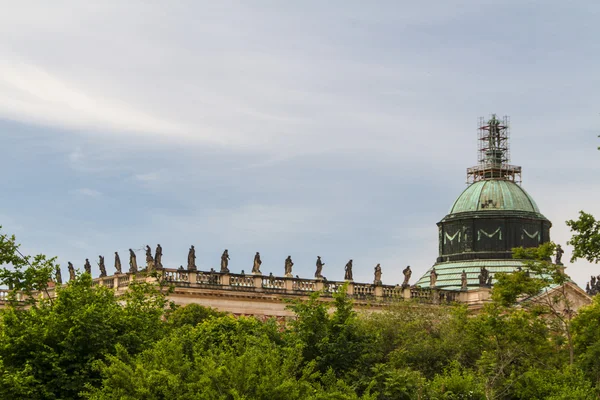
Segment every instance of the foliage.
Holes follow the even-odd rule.
[[[572,255],[571,262],[573,262],[580,258],[583,258],[590,262],[597,263],[600,261],[600,221],[598,221],[590,214],[580,211],[578,220],[569,220],[565,223],[571,228],[571,232],[574,232],[568,244],[572,245],[574,249]]]
[[[1,280],[27,292],[27,303],[17,302],[16,294],[0,312],[0,398],[7,399],[309,399],[417,400],[438,399],[597,399],[600,380],[600,297],[575,316],[565,310],[564,292],[554,290],[552,296],[538,296],[550,285],[568,284],[568,277],[548,260],[555,249],[551,243],[535,249],[515,249],[515,256],[528,261],[522,273],[498,274],[492,302],[475,315],[469,314],[465,306],[433,306],[405,301],[371,313],[357,311],[343,288],[329,300],[314,294],[306,301],[295,301],[289,307],[297,317],[285,324],[248,317],[236,317],[194,304],[178,308],[167,302],[165,288],[158,284],[131,281],[128,291],[118,294],[105,286],[94,286],[89,274],[79,274],[67,284],[54,289],[47,283],[55,265],[53,259],[20,256],[14,237],[3,236],[0,244]]]
[[[183,307],[178,307],[171,313],[167,316],[167,320],[170,325],[175,328],[182,327],[185,325],[195,326],[212,317],[218,317],[223,316],[226,314],[209,307],[204,307],[197,304],[193,303]]]
[[[0,284],[8,286],[11,290],[9,294],[9,299],[14,305],[21,300],[31,305],[35,305],[39,297],[39,293],[45,293],[47,298],[51,297],[47,293],[48,286],[54,272],[58,266],[55,262],[57,258],[52,258],[48,259],[45,255],[27,256],[22,255],[20,251],[14,235],[10,236],[1,233],[1,225],[0,228]],[[23,295],[23,298],[16,296]]]

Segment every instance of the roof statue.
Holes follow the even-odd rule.
[[[194,245],[191,245],[188,254],[187,269],[190,271],[196,271],[197,267],[195,263],[196,258]]]
[[[381,281],[382,275],[382,270],[380,264],[377,264],[374,269],[374,284],[377,285],[382,285],[382,279]]]
[[[254,274],[262,275],[261,270],[260,272],[260,267],[262,263],[259,252],[256,252],[255,256],[254,257],[252,272]]]
[[[556,245],[555,254],[556,254],[555,263],[557,265],[563,265],[562,262],[562,256],[564,253],[564,251],[559,243]]]
[[[223,273],[229,273],[228,265],[230,258],[229,254],[227,249],[225,249],[221,257],[221,265],[220,272]]]
[[[62,276],[60,268],[61,267],[57,265],[55,271],[55,280],[56,284],[60,285],[63,283],[62,280]]]
[[[351,258],[346,265],[345,268],[345,273],[344,280],[348,281],[352,281],[353,279],[353,272],[352,270],[353,266],[353,262]]]
[[[118,252],[115,251],[115,254],[114,267],[117,274],[121,274],[122,272],[122,267],[120,259]]]
[[[68,262],[69,280],[72,281],[76,278],[75,270],[73,264],[70,262]]]
[[[409,282],[412,275],[411,267],[409,266],[408,266],[403,270],[404,280],[402,286],[405,287],[409,286]]]
[[[285,267],[284,271],[286,272],[283,274],[287,277],[291,277],[293,276],[292,272],[292,268],[294,264],[291,258],[291,256],[288,256],[285,261]]]
[[[99,277],[105,277],[107,276],[107,272],[105,266],[105,261],[104,257],[100,255],[99,258],[99,264],[98,262],[100,273]]]
[[[323,278],[322,271],[324,265],[325,265],[322,261],[320,256],[317,257],[316,265],[315,278],[320,279],[322,279]]]
[[[92,274],[91,269],[91,265],[89,261],[90,260],[86,258],[84,266],[85,273]]]
[[[161,269],[163,268],[162,259],[163,253],[162,248],[160,244],[157,244],[156,251],[155,250],[154,264],[156,268],[157,269]]]
[[[129,265],[130,265],[129,273],[130,273],[134,274],[138,272],[138,268],[137,263],[135,252],[131,249],[129,249],[130,257]]]
[[[147,270],[148,272],[152,272],[154,268],[154,259],[152,255],[152,251],[149,245],[146,245],[145,249],[146,261]]]

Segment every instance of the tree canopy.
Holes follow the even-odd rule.
[[[546,260],[553,250],[551,243],[537,249],[516,249],[516,256],[530,259],[530,271],[498,276],[492,302],[474,316],[462,305],[426,305],[403,300],[379,312],[359,312],[342,289],[329,303],[315,295],[306,300],[288,304],[295,317],[284,323],[247,317],[237,317],[195,304],[179,308],[168,301],[165,289],[152,284],[132,282],[127,292],[118,298],[112,289],[94,285],[90,276],[85,273],[57,288],[52,302],[43,294],[56,263],[51,258],[20,256],[14,237],[3,236],[0,245],[0,279],[3,284],[28,292],[27,303],[11,301],[0,312],[0,398],[7,399],[332,399],[396,400],[400,399],[596,399],[600,391],[600,300],[565,320],[555,303],[522,302],[534,298],[543,288],[568,278]]]

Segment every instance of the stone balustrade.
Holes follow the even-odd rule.
[[[357,300],[369,302],[375,301],[387,303],[396,301],[411,300],[430,303],[447,303],[461,301],[461,292],[440,291],[415,287],[405,287],[389,285],[379,285],[349,281],[329,281],[322,279],[306,279],[290,277],[278,277],[271,275],[266,275],[223,273],[213,271],[195,271],[163,268],[159,270],[159,275],[148,275],[143,272],[136,274],[119,274],[93,279],[93,286],[103,286],[116,290],[126,290],[132,281],[141,282],[145,281],[156,282],[158,277],[162,284],[185,290],[191,290],[190,294],[194,293],[199,290],[208,290],[212,294],[239,293],[244,292],[257,294],[262,293],[269,295],[280,295],[284,297],[297,296],[304,296],[319,291],[321,296],[330,297],[344,288],[349,296]],[[8,300],[8,290],[0,289],[0,305]],[[54,288],[49,288],[48,296],[54,297]]]

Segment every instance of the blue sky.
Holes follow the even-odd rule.
[[[401,269],[411,264],[415,278],[429,268],[437,256],[437,223],[465,187],[465,169],[476,163],[476,124],[478,117],[496,113],[512,117],[512,163],[523,166],[523,185],[553,224],[552,239],[563,244],[570,238],[565,222],[583,209],[600,217],[598,194],[600,111],[600,2],[582,1],[570,5],[557,1],[301,1],[195,1],[191,2],[106,1],[100,2],[9,2],[0,16],[0,164],[3,174],[0,196],[0,222],[5,232],[17,234],[25,252],[56,255],[64,267],[69,260],[81,268],[85,259],[105,255],[111,272],[113,251],[118,251],[126,264],[127,249],[162,243],[165,264],[174,267],[185,264],[188,246],[195,244],[200,268],[217,267],[222,249],[229,248],[232,270],[251,270],[254,252],[261,251],[264,271],[282,275],[285,256],[294,258],[294,274],[312,277],[316,255],[322,255],[328,279],[342,279],[345,262],[354,258],[355,280],[370,282],[375,264],[382,263],[384,283],[401,283]],[[567,269],[581,286],[599,268],[580,261]]]

